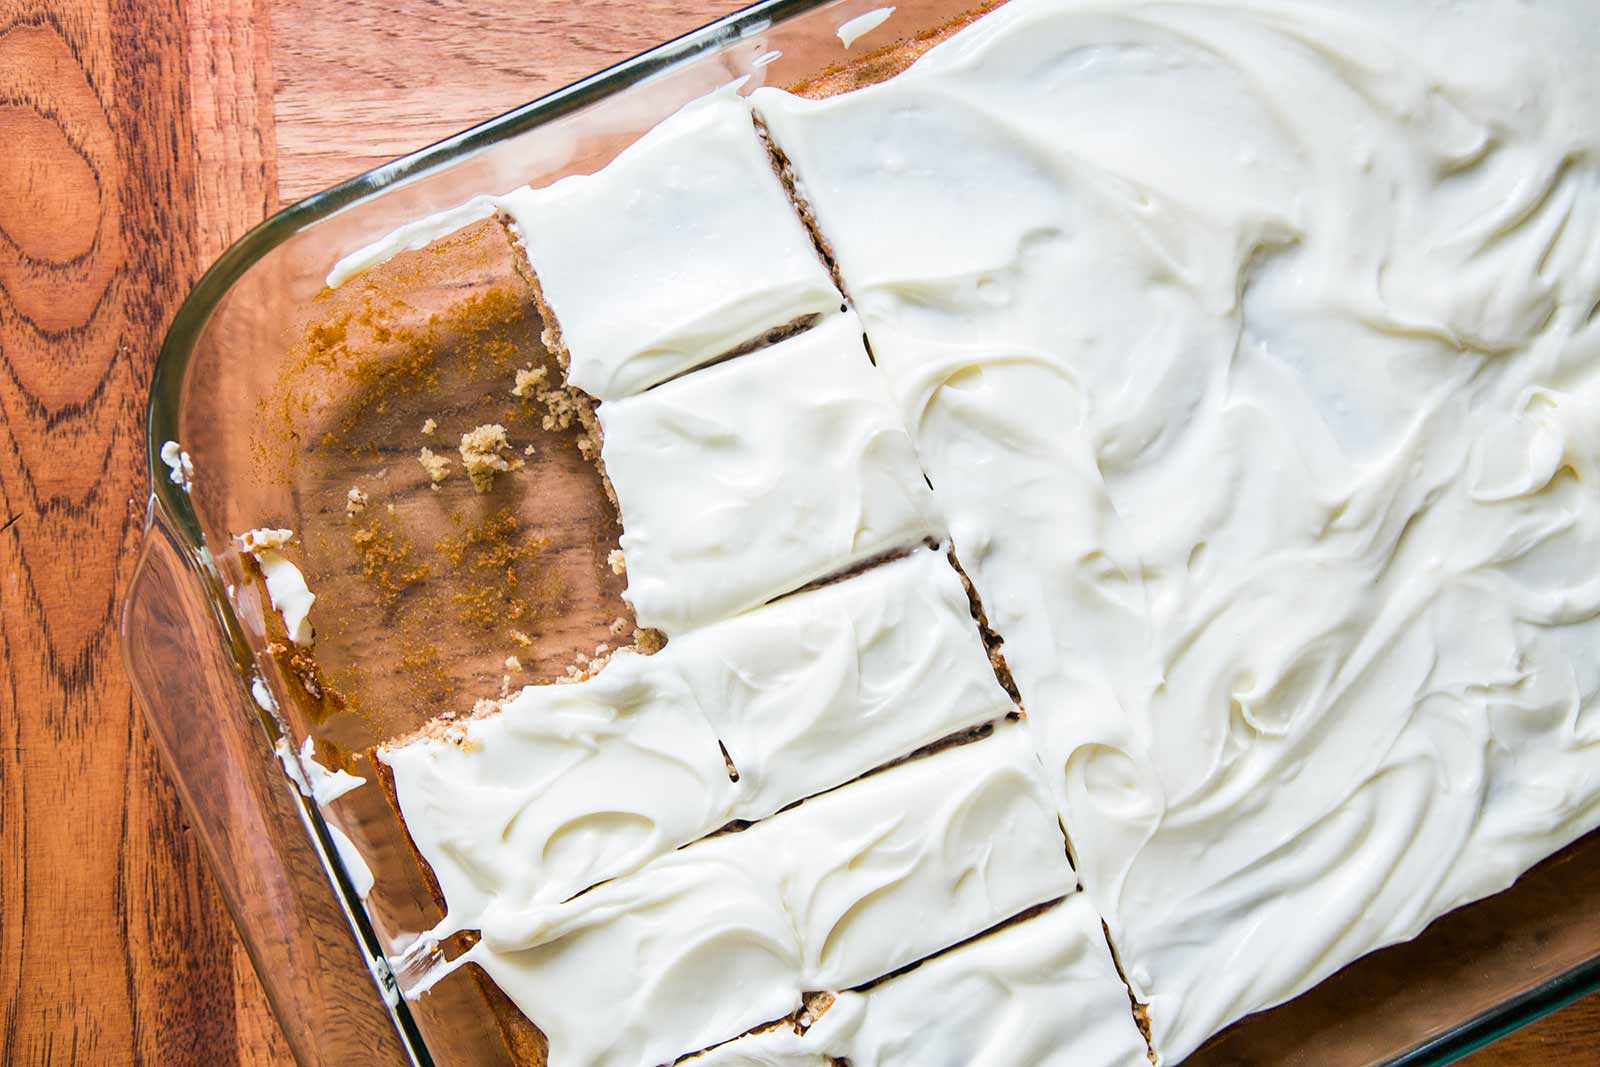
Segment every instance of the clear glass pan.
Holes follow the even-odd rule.
[[[875,5],[869,0],[768,0],[570,87],[284,209],[241,239],[203,276],[175,318],[154,371],[146,445],[153,488],[145,546],[126,604],[121,637],[135,691],[294,1053],[302,1064],[510,1062],[504,1041],[472,982],[446,983],[415,1003],[401,999],[383,953],[428,924],[432,901],[379,789],[359,789],[327,816],[287,784],[272,750],[280,735],[315,738],[320,753],[361,773],[363,748],[419,725],[461,691],[490,696],[501,671],[508,617],[529,611],[528,681],[547,676],[607,635],[624,608],[603,562],[616,531],[566,432],[531,421],[512,428],[537,449],[520,494],[486,503],[429,491],[414,458],[425,413],[468,424],[505,406],[487,385],[492,370],[546,357],[512,262],[486,223],[431,251],[404,254],[364,283],[317,300],[332,263],[410,220],[522,184],[594,169],[686,100],[738,77],[785,86],[813,78],[842,58],[834,28]],[[1443,918],[1413,942],[1366,957],[1301,999],[1231,1027],[1189,1061],[1192,1065],[1358,1067],[1444,1065],[1600,986],[1600,838],[1593,834],[1527,874],[1512,890]],[[310,701],[285,654],[274,653],[258,580],[233,549],[231,535],[261,524],[293,526],[318,602],[318,660],[344,692]],[[474,567],[507,563],[480,551],[474,530],[505,517],[538,552],[507,565],[550,578],[513,595],[471,584]],[[959,16],[971,0],[904,0],[873,43],[907,39]],[[362,902],[335,848],[333,817],[377,872],[377,888]],[[192,495],[171,482],[158,452],[166,440],[181,441],[197,468]],[[406,545],[388,541],[387,515],[405,527],[436,573],[404,570]],[[455,648],[474,633],[487,634],[478,655],[427,660],[427,634]],[[398,386],[389,370],[424,348],[430,378]],[[372,519],[342,512],[349,485],[373,487]],[[461,304],[502,309],[487,320],[450,317]],[[264,709],[250,693],[257,678],[275,697]],[[390,662],[391,644],[403,637],[416,653]],[[308,338],[327,343],[307,358]]]

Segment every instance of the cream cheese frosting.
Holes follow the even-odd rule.
[[[379,749],[413,842],[434,871],[449,914],[423,941],[477,926],[491,902],[507,908],[554,904],[738,820],[759,820],[961,730],[1004,718],[1014,707],[994,678],[958,578],[939,552],[923,549],[855,577],[792,597],[685,636],[650,658],[622,651],[595,677],[577,684],[527,687],[492,714],[407,743]]]
[[[780,601],[675,639],[662,654],[681,674],[739,772],[737,804],[730,816],[749,821],[766,817],[793,801],[826,790],[962,729],[1001,719],[1016,709],[998,684],[970,614],[969,602],[957,576],[940,551],[918,548],[903,558],[887,562],[860,575]]]
[[[1600,453],[1597,302],[1600,298],[1600,26],[1588,4],[1182,1],[1159,3],[1012,0],[883,85],[816,102],[758,89],[754,105],[792,166],[913,437],[960,556],[1004,645],[1065,817],[1087,891],[1104,915],[1162,1055],[1176,1063],[1229,1021],[1297,994],[1363,953],[1414,935],[1437,914],[1493,892],[1600,821],[1600,583],[1600,505],[1591,489]]]
[[[410,221],[367,245],[340,258],[331,269],[324,283],[330,289],[336,289],[352,278],[388,261],[401,253],[422,249],[472,223],[495,214],[501,210],[503,197],[479,195],[453,207]]]
[[[862,37],[883,25],[893,14],[895,9],[892,5],[873,9],[846,20],[837,27],[836,34],[844,48],[849,49]]]
[[[772,346],[701,370],[635,397],[600,405],[602,456],[621,511],[629,598],[640,624],[674,635],[737,613],[876,555],[940,536],[941,524],[909,439],[886,390],[867,357],[859,323],[853,314],[839,314]]]
[[[159,453],[160,458],[169,471],[168,477],[170,482],[177,485],[186,492],[192,492],[194,473],[193,462],[188,452],[182,449],[178,442],[169,440],[162,444]]]
[[[650,131],[597,173],[568,177],[541,189],[524,188],[498,199],[536,270],[545,302],[554,313],[570,358],[568,381],[603,401],[631,395],[737,348],[796,320],[839,309],[841,299],[772,167],[745,100],[732,86],[694,101]]]
[[[314,640],[314,631],[309,619],[309,612],[317,597],[310,590],[302,572],[280,550],[292,537],[292,531],[287,529],[260,528],[248,531],[238,538],[242,550],[254,558],[263,576],[270,603],[279,612],[291,641],[298,646],[310,646]]]
[[[414,845],[430,865],[449,910],[430,938],[477,927],[485,910],[498,899],[513,907],[556,902],[698,837],[728,821],[735,788],[713,732],[677,673],[636,652],[620,651],[597,676],[576,684],[525,687],[496,713],[445,728],[442,735],[380,749]]]
[[[326,814],[330,804],[366,783],[366,779],[340,769],[332,771],[316,759],[314,738],[306,736],[297,754],[286,737],[279,737],[274,749],[287,776],[302,794],[312,800]],[[325,819],[324,824],[356,895],[365,900],[375,884],[375,878],[369,865],[346,833],[330,820]],[[252,691],[258,703],[268,711],[276,707],[260,678],[253,683]]]
[[[1147,1048],[1133,1020],[1127,994],[1106,945],[1099,916],[1085,895],[1075,895],[1032,917],[959,946],[864,991],[839,993],[823,1015],[802,1034],[786,1025],[745,1036],[682,1062],[681,1067],[830,1067],[837,1058],[862,1067],[1148,1067]]]
[[[482,940],[455,962],[477,962],[549,1038],[549,1061],[558,1067],[651,1067],[729,1039],[799,1008],[802,990],[858,986],[965,939],[1035,905],[1075,892],[1076,882],[1024,723],[997,726],[993,736],[908,762],[808,801],[743,830],[695,843],[561,905],[485,915]]]

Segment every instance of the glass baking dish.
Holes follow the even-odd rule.
[[[176,316],[153,373],[147,446],[152,488],[145,542],[125,606],[121,642],[138,699],[294,1054],[300,1062],[511,1063],[482,991],[460,976],[409,1002],[385,957],[431,923],[431,896],[380,790],[364,787],[322,810],[288,782],[273,746],[313,739],[319,759],[373,777],[363,750],[508,684],[554,679],[631,623],[606,559],[618,532],[594,470],[575,447],[582,427],[505,395],[513,366],[550,364],[526,285],[493,221],[477,222],[427,249],[407,251],[330,294],[322,290],[333,263],[408,222],[486,194],[595,169],[681,103],[732,80],[793,86],[844,59],[835,28],[876,5],[870,0],[768,0],[583,81],[280,211],[229,249],[198,283]],[[1187,1062],[1207,1067],[1299,1064],[1353,1067],[1445,1064],[1600,986],[1600,836],[1590,835],[1528,873],[1511,890],[1442,918],[1414,941],[1366,957],[1297,1001],[1231,1026]],[[296,529],[295,556],[318,593],[316,666],[297,661],[271,621],[258,575],[242,561],[232,535],[263,524]],[[534,447],[518,488],[475,497],[460,477],[433,493],[415,456],[436,413],[442,442],[476,421],[508,420],[514,439]],[[961,15],[972,0],[904,0],[872,45],[904,41]],[[178,440],[196,469],[191,492],[170,480],[160,448]],[[345,835],[377,875],[364,901],[337,848]],[[350,488],[363,489],[367,505],[347,505]]]

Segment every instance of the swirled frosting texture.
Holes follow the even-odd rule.
[[[443,733],[379,750],[413,841],[435,874],[450,913],[430,936],[476,927],[490,904],[512,909],[554,904],[741,819],[755,821],[801,799],[826,791],[959,730],[1002,719],[1014,708],[994,677],[959,580],[940,552],[922,548],[858,576],[789,598],[684,636],[653,657],[620,652],[596,677],[578,684],[526,687],[495,714],[463,723]]]
[[[966,593],[940,550],[920,549],[844,581],[791,597],[675,639],[659,656],[679,672],[739,773],[735,806],[728,817],[752,821],[769,816],[793,801],[827,790],[962,729],[1002,719],[1016,709],[996,679],[973,622]]]
[[[778,344],[685,376],[638,396],[601,405],[602,455],[619,503],[629,582],[627,592],[640,625],[658,628],[673,636],[749,608],[878,554],[939,536],[941,525],[909,439],[886,389],[867,358],[859,322],[853,314],[838,314]]]
[[[483,917],[483,939],[461,959],[477,962],[549,1038],[550,1063],[572,1067],[650,1067],[723,1041],[797,1009],[804,990],[842,989],[865,983],[970,937],[1034,905],[1073,893],[1078,888],[1025,725],[1001,724],[991,737],[908,762],[792,808],[743,830],[695,843],[561,905],[517,910],[492,909]]]
[[[837,1058],[862,1067],[1148,1067],[1147,1049],[1130,1012],[1126,991],[1107,948],[1098,915],[1085,895],[1075,895],[1035,916],[955,948],[863,992],[841,992],[820,1019],[802,1034],[784,1026],[742,1037],[685,1062],[682,1067],[830,1067]]]
[[[493,202],[509,216],[537,273],[545,300],[554,313],[570,358],[568,381],[603,401],[632,395],[795,320],[838,309],[841,299],[773,170],[745,100],[730,89],[701,98],[661,123],[597,173],[570,177],[540,189],[521,189]]]
[[[1180,0],[1162,3],[1013,0],[884,85],[814,103],[759,89],[755,106],[793,166],[918,447],[959,554],[1000,633],[1062,805],[1086,887],[1106,918],[1162,1054],[1175,1063],[1230,1020],[1293,996],[1364,952],[1412,936],[1441,912],[1492,892],[1600,821],[1600,498],[1600,326],[1600,23],[1587,3]]]
[[[379,750],[393,776],[395,792],[413,843],[432,868],[449,912],[433,936],[476,927],[484,911],[497,900],[514,907],[561,901],[603,879],[635,868],[725,822],[736,791],[714,734],[675,672],[658,669],[650,657],[620,651],[598,676],[578,684],[527,687],[495,713],[451,728],[445,735]]]

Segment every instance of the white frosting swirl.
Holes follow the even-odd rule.
[[[736,791],[713,733],[676,671],[660,669],[651,658],[623,650],[595,677],[579,684],[526,687],[496,713],[450,728],[446,735],[379,750],[379,757],[392,771],[396,795],[413,843],[430,865],[449,910],[430,938],[477,926],[484,911],[498,899],[511,907],[558,902],[607,877],[630,870],[727,822]]]
[[[680,672],[739,773],[736,804],[729,817],[752,821],[767,817],[795,800],[827,790],[957,731],[1006,717],[1015,707],[998,684],[971,618],[967,595],[941,551],[920,548],[855,577],[788,598],[679,638],[657,657]]]
[[[968,938],[1029,907],[1076,891],[1076,884],[1024,724],[1000,725],[992,737],[909,762],[814,799],[739,832],[712,838],[659,858],[642,871],[602,885],[565,904],[516,912],[493,910],[483,918],[483,939],[461,958],[478,963],[549,1038],[550,1062],[565,1067],[650,1067],[728,1039],[798,1008],[802,990],[857,986]]]
[[[644,394],[601,405],[602,454],[619,503],[631,600],[639,623],[675,635],[746,609],[875,555],[939,535],[941,525],[911,445],[882,381],[866,357],[859,321],[844,313],[771,347],[695,372]]]
[[[1129,1009],[1128,996],[1105,943],[1100,918],[1085,895],[1074,895],[1036,916],[957,947],[865,991],[840,993],[822,1016],[801,1035],[787,1025],[742,1037],[682,1063],[681,1067],[830,1067],[836,1058],[857,1067],[1148,1067],[1146,1046]]]
[[[254,558],[263,576],[270,603],[280,614],[290,639],[298,646],[310,646],[314,641],[314,630],[309,620],[309,612],[317,598],[310,590],[302,572],[279,550],[292,536],[292,531],[285,529],[259,528],[248,531],[238,538],[242,550]]]
[[[884,85],[814,103],[759,89],[755,105],[794,167],[902,409],[960,554],[999,633],[1045,753],[1089,891],[1106,917],[1163,1055],[1176,1062],[1229,1020],[1297,994],[1364,952],[1416,934],[1435,915],[1491,892],[1600,821],[1600,498],[1600,390],[1593,371],[1600,353],[1600,23],[1587,3],[1180,0],[1162,3],[1013,0]]]
[[[734,819],[759,820],[796,801],[823,792],[956,731],[1003,718],[1014,708],[995,680],[956,574],[938,551],[921,550],[850,579],[789,598],[680,638],[652,658],[622,651],[594,678],[578,684],[526,687],[497,713],[450,728],[445,735],[380,749],[412,839],[433,870],[450,912],[429,938],[476,927],[491,902],[510,909],[556,903],[706,835]],[[731,782],[719,739],[739,775]]]
[[[604,401],[632,395],[798,319],[839,309],[841,299],[771,166],[745,100],[731,87],[694,101],[650,131],[597,173],[570,177],[542,189],[523,188],[494,202],[511,220],[527,252],[570,355],[569,382]]]

